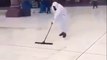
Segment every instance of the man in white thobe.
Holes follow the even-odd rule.
[[[65,8],[60,4],[56,2],[53,2],[52,5],[51,9],[54,15],[54,21],[53,19],[52,23],[56,23],[54,22],[58,23],[62,31],[59,35],[60,37],[61,35],[64,39],[67,35],[66,31],[67,33],[67,26],[66,26],[68,18],[67,12]]]

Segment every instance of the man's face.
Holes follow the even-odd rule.
[[[53,9],[56,11],[57,10],[55,6],[53,6]]]

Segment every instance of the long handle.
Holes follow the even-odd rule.
[[[51,25],[49,29],[45,38],[43,42],[45,42],[49,34],[53,24],[52,22]]]

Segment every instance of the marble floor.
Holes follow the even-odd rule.
[[[68,32],[67,37],[65,39],[59,36],[59,33],[61,33],[61,31],[58,26],[58,25],[54,23],[49,35],[48,36],[46,41],[48,42],[52,42],[54,44],[52,45],[43,45],[35,44],[36,41],[40,42],[43,41],[46,35],[51,23],[50,23],[53,19],[53,15],[51,14],[44,14],[46,13],[40,14],[38,13],[39,9],[32,9],[32,16],[28,17],[18,17],[20,18],[13,17],[15,18],[9,17],[5,17],[6,10],[0,10],[0,60],[106,60],[107,55],[106,54],[106,33],[107,35],[106,26],[106,19],[107,21],[106,14],[106,6],[99,6],[99,8],[93,10],[91,6],[85,6],[83,7],[66,7],[70,18],[67,22],[68,22],[67,28],[69,28],[67,32]]]

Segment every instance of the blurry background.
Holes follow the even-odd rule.
[[[89,1],[90,3],[90,0],[54,0],[56,1],[62,4],[62,5],[69,6],[81,6],[82,5],[83,6],[90,5]],[[11,0],[0,0],[0,7],[9,7],[10,5]],[[39,2],[41,1],[39,0],[30,0],[32,3],[33,7],[37,7]],[[106,0],[98,0],[100,5],[105,5],[106,4]]]

